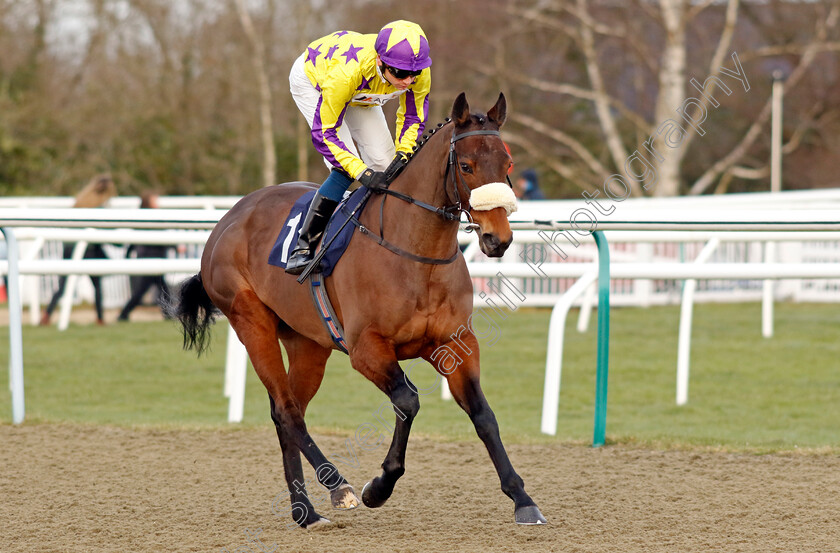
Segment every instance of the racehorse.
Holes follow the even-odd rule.
[[[513,500],[516,523],[541,524],[546,522],[512,465],[500,439],[498,425],[479,384],[479,342],[468,326],[473,310],[473,285],[456,239],[462,212],[479,232],[480,249],[488,256],[501,257],[513,239],[507,217],[511,208],[504,202],[488,203],[485,193],[481,210],[474,205],[485,185],[502,186],[512,162],[498,131],[507,117],[504,94],[486,114],[470,112],[464,92],[455,99],[450,118],[419,141],[408,164],[386,190],[374,196],[358,220],[372,240],[356,233],[325,285],[342,328],[352,366],[388,396],[396,415],[392,442],[382,465],[382,473],[364,486],[361,499],[368,508],[384,505],[405,470],[405,455],[410,428],[420,406],[417,391],[397,361],[423,357],[446,379],[455,401],[468,414],[499,475],[502,491]],[[307,406],[320,387],[328,357],[336,346],[314,306],[308,287],[267,261],[272,245],[296,199],[316,185],[296,182],[264,188],[245,196],[224,215],[209,237],[202,256],[200,272],[181,285],[175,312],[183,327],[185,348],[205,349],[216,307],[225,315],[246,348],[254,368],[269,394],[271,416],[279,439],[295,522],[305,528],[329,521],[316,512],[306,494],[300,452],[315,470],[319,483],[329,489],[333,508],[350,509],[360,504],[354,490],[327,459],[308,432],[304,419]],[[279,338],[288,353],[288,367],[285,371]],[[390,247],[380,248],[380,236]]]

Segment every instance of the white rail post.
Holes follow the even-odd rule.
[[[771,133],[771,193],[777,193],[781,191],[782,185],[782,130],[784,83],[783,72],[778,69],[773,71],[772,98],[771,104],[772,108]],[[775,282],[769,279],[763,281],[762,298],[762,334],[766,339],[773,336],[773,305]],[[765,246],[765,263],[771,263],[775,262],[776,245],[768,241]]]
[[[577,326],[577,330],[579,333],[583,333],[587,331],[592,311],[596,298],[597,286],[594,281],[587,287],[583,297],[580,308]]]
[[[237,423],[243,421],[245,388],[247,373],[247,352],[244,346],[239,340],[233,327],[229,325],[227,345],[224,392],[225,396],[229,397],[228,422]]]
[[[577,330],[579,333],[583,333],[587,331],[591,317],[592,311],[597,299],[597,283],[593,280],[589,287],[587,287],[583,294],[578,317]]]
[[[26,296],[29,303],[29,316],[30,324],[34,326],[38,324],[41,316],[40,309],[40,301],[39,280],[39,276],[27,276],[22,279],[21,296]],[[33,260],[37,258],[46,241],[43,237],[37,237],[28,246],[25,253],[21,252],[21,260]]]
[[[15,425],[23,422],[25,414],[25,405],[21,318],[22,314],[18,265],[19,255],[17,242],[13,230],[8,228],[0,229],[5,236],[7,244],[8,272],[8,301],[10,348],[9,371],[12,406],[12,418]]]
[[[676,405],[683,405],[687,403],[688,393],[690,348],[694,295],[697,284],[697,279],[687,279],[684,286],[681,306],[678,345],[676,398]],[[718,246],[721,241],[716,237],[709,240],[694,261],[695,265],[705,263]]]
[[[79,275],[75,274],[67,275],[64,291],[60,303],[60,315],[58,325],[58,330],[63,331],[67,329],[69,325],[70,318],[75,291]],[[75,261],[81,260],[83,257],[88,244],[86,241],[80,241],[75,244],[71,259]]]
[[[543,404],[541,426],[541,432],[550,435],[556,435],[559,404],[565,324],[568,313],[574,301],[597,279],[598,273],[597,268],[581,276],[559,299],[552,310],[549,327]]]
[[[633,284],[638,300],[639,305],[646,307],[650,306],[654,287],[654,281],[647,279],[636,280]],[[637,258],[640,262],[649,263],[653,262],[654,254],[654,244],[647,242],[636,243]]]
[[[762,295],[762,333],[763,337],[768,338],[772,337],[774,332],[774,301],[775,281],[769,279],[763,280]],[[765,245],[765,263],[771,264],[775,262],[777,246],[775,242],[767,242]]]
[[[448,381],[444,378],[441,378],[441,400],[448,401],[453,399],[450,389],[448,385]]]

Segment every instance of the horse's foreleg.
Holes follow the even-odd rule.
[[[545,524],[546,520],[535,503],[525,491],[523,479],[517,474],[512,465],[500,438],[498,424],[494,414],[481,389],[479,381],[478,344],[474,342],[468,346],[471,353],[447,377],[450,390],[454,399],[469,416],[479,437],[486,447],[500,479],[502,491],[515,502],[515,521],[520,524]],[[459,351],[463,343],[449,343],[450,351]]]
[[[366,506],[373,508],[382,506],[392,494],[396,482],[405,473],[405,455],[412,422],[418,411],[420,406],[417,395],[406,383],[403,375],[387,393],[395,412],[396,419],[393,437],[389,450],[382,465],[383,473],[365,485],[362,492],[362,499]],[[397,367],[400,374],[404,374]]]
[[[292,498],[293,516],[298,524],[305,527],[324,520],[311,506],[311,502],[294,501],[305,493],[305,485],[296,448],[303,454],[316,470],[318,482],[331,490],[338,489],[347,482],[326,458],[308,433],[301,410],[293,394],[284,366],[277,331],[279,319],[271,310],[262,303],[252,291],[246,289],[236,295],[227,316],[239,338],[245,346],[256,372],[271,397],[271,416],[277,428],[278,437],[284,450],[284,469]]]
[[[388,396],[395,413],[395,426],[391,444],[382,466],[383,473],[366,484],[362,492],[362,500],[366,506],[373,508],[382,506],[392,494],[396,482],[405,473],[405,457],[408,440],[412,423],[420,408],[418,396],[410,386],[405,375],[397,362],[392,348],[379,339],[374,338],[355,347],[351,359],[354,368],[363,374]]]

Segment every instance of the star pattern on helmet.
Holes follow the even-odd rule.
[[[340,54],[345,57],[345,64],[350,62],[352,60],[359,62],[357,55],[359,51],[363,50],[363,47],[356,47],[350,44],[348,50],[344,53]]]
[[[332,59],[334,53],[339,49],[339,45],[333,45],[324,56],[324,59]]]
[[[320,51],[321,43],[314,48],[308,47],[308,51],[307,62],[311,61],[315,65],[317,57],[322,53]]]
[[[348,34],[348,31],[344,30],[333,33],[333,36],[338,37]]]

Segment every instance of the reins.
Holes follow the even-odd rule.
[[[461,188],[465,186],[455,146],[456,142],[467,137],[479,135],[491,135],[500,136],[500,132],[496,130],[475,130],[453,135],[450,139],[450,145],[447,164],[444,176],[444,187],[448,200],[451,194],[448,188],[450,172],[453,176],[452,180],[454,195],[454,203],[448,206],[438,207],[417,199],[409,195],[386,188],[371,191],[386,196],[391,196],[436,214],[448,221],[460,221],[462,213],[466,214],[469,221],[467,228],[468,232],[474,230],[478,227],[473,221],[468,209],[464,207],[461,197]],[[421,263],[441,265],[452,263],[457,259],[460,250],[457,246],[452,256],[444,259],[421,256],[408,252],[388,241],[384,237],[384,211],[385,197],[380,206],[379,236],[372,234],[370,230],[354,219],[353,224],[357,226],[362,233],[390,251],[396,254]],[[436,128],[429,131],[429,137],[424,135],[415,148],[409,161],[433,134],[445,125],[439,123]],[[447,117],[446,124],[452,121]],[[453,164],[457,169],[451,171]]]

